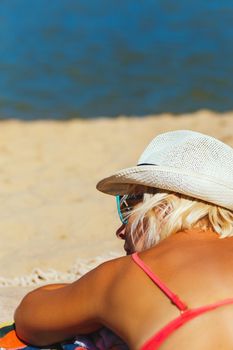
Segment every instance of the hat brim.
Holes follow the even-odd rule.
[[[233,186],[227,183],[219,183],[214,177],[198,174],[194,172],[187,172],[182,169],[172,168],[161,166],[145,165],[123,169],[108,177],[98,182],[97,186],[96,186],[99,191],[112,195],[120,195],[127,194],[132,186],[133,185],[140,185],[162,189],[182,194],[221,206],[228,209],[233,210]]]

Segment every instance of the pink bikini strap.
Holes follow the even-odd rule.
[[[141,350],[154,350],[159,349],[162,343],[176,330],[184,325],[188,322],[197,317],[205,313],[209,312],[218,308],[226,305],[233,304],[233,298],[229,298],[212,304],[200,307],[193,309],[188,309],[183,313],[179,316],[171,321],[166,325],[158,332],[148,340],[146,342],[142,347]]]
[[[171,301],[180,311],[184,311],[187,309],[187,305],[182,301],[181,301],[179,297],[175,294],[158,278],[152,271],[139,257],[137,253],[135,253],[131,255],[133,260],[150,278],[161,290]]]

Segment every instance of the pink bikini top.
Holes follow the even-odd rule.
[[[209,305],[191,309],[175,294],[164,284],[138,256],[137,253],[131,255],[134,261],[150,278],[170,300],[180,311],[180,315],[171,321],[161,329],[147,341],[141,348],[141,350],[154,350],[158,349],[163,342],[177,329],[194,318],[209,311],[213,310],[219,307],[229,304],[233,304],[233,298],[226,299]]]

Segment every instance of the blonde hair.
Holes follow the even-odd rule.
[[[233,236],[233,212],[227,209],[199,200],[175,193],[155,189],[148,191],[151,193],[146,193],[144,188],[143,202],[131,211],[130,216],[132,216],[130,236],[134,247],[143,236],[143,243],[142,250],[147,249],[153,246],[165,238],[177,232],[193,228],[198,228],[202,230],[210,229],[217,233],[222,238]]]

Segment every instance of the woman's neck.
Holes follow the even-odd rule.
[[[190,228],[192,229],[187,229],[176,233],[170,236],[169,238],[177,240],[184,240],[188,239],[199,240],[215,240],[220,238],[219,234],[214,231],[211,229],[204,229],[206,230],[199,228]]]

